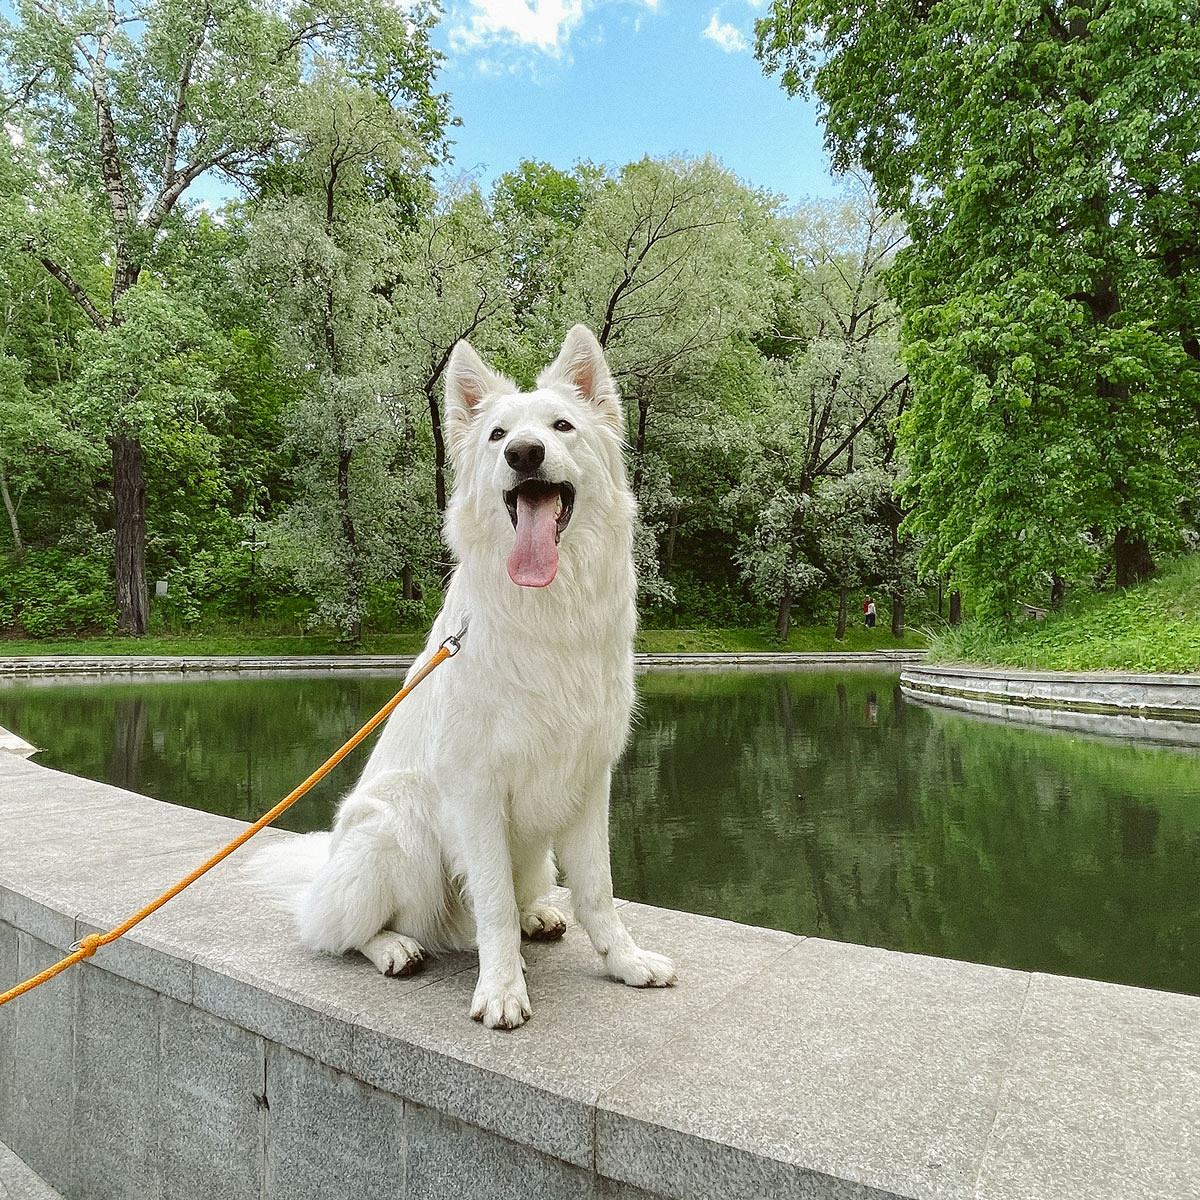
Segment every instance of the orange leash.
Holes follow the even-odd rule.
[[[323,764],[275,806],[204,863],[161,895],[108,933],[88,935],[75,945],[66,957],[40,973],[0,995],[0,1006],[20,996],[59,974],[76,963],[95,954],[100,947],[115,941],[163,906],[271,823],[311,789],[379,726],[416,686],[443,662],[457,653],[466,632],[466,624],[461,631],[445,640],[426,665],[357,732]]]

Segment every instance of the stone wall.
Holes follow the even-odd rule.
[[[1175,1200],[1200,1193],[1200,999],[869,949],[631,904],[622,911],[641,942],[676,956],[680,984],[666,991],[637,991],[609,982],[575,926],[562,944],[527,947],[533,1020],[515,1032],[488,1031],[466,1017],[475,971],[469,956],[447,956],[413,979],[385,980],[363,959],[312,958],[298,949],[287,925],[238,876],[236,855],[130,934],[0,1012],[0,1139],[70,1200],[421,1198],[752,1198],[1032,1200]],[[238,822],[157,802],[0,754],[0,990],[45,967],[85,933],[112,926],[195,866],[242,827]]]

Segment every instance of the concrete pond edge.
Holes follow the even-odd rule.
[[[903,695],[909,700],[989,718],[1104,737],[1114,737],[1183,746],[1200,746],[1200,674],[1190,675],[1113,672],[1078,673],[985,668],[952,664],[907,664],[901,669],[900,684]]]
[[[514,1033],[489,1032],[466,1017],[475,971],[470,956],[446,956],[412,979],[385,980],[365,960],[314,958],[298,949],[286,919],[267,907],[241,875],[235,856],[117,943],[0,1011],[0,1139],[63,1196],[315,1197],[618,1198],[780,1197],[831,1200],[1066,1200],[1112,1196],[1173,1200],[1200,1190],[1200,998],[874,949],[629,903],[621,911],[640,942],[675,955],[681,982],[667,991],[638,992],[609,982],[575,924],[561,944],[527,947],[533,1021]],[[166,804],[0,753],[0,989],[48,965],[87,932],[111,927],[242,829],[240,821]]]

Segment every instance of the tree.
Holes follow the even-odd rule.
[[[773,389],[754,425],[759,450],[750,456],[741,494],[772,497],[753,536],[745,545],[739,559],[748,577],[764,582],[762,563],[774,561],[772,602],[777,610],[776,631],[781,641],[789,635],[792,605],[804,585],[817,577],[801,568],[815,554],[812,497],[818,481],[828,476],[844,476],[865,465],[879,465],[882,436],[907,394],[908,377],[897,357],[895,310],[882,283],[903,235],[897,221],[881,210],[870,190],[860,182],[836,205],[812,206],[796,215],[789,250],[790,293],[778,308],[774,329],[762,342],[770,360]]]
[[[864,468],[821,482],[815,490],[809,516],[815,528],[816,556],[826,579],[838,589],[839,603],[835,636],[840,641],[846,634],[849,592],[882,577],[886,573],[891,547],[889,532],[881,514],[891,495],[891,480],[886,472],[878,468]]]
[[[613,181],[604,168],[581,162],[569,173],[547,164],[524,159],[517,169],[500,176],[493,190],[493,212],[496,223],[503,232],[508,260],[508,290],[513,306],[513,327],[517,343],[506,348],[496,362],[515,379],[532,381],[544,359],[547,348],[570,322],[572,316],[564,310],[568,282],[574,272],[578,231],[598,195]]]
[[[633,487],[640,496],[651,408],[661,381],[712,365],[734,334],[753,335],[766,320],[772,295],[768,286],[774,228],[772,200],[747,188],[711,158],[646,160],[622,168],[618,179],[606,182],[587,209],[572,250],[574,270],[566,285],[565,309],[587,321],[594,329],[635,416]]]
[[[908,527],[927,536],[925,567],[972,586],[983,612],[1010,613],[1018,596],[1055,575],[1078,578],[1108,559],[1120,584],[1151,571],[1153,550],[1175,540],[1197,469],[1197,413],[1200,401],[1200,113],[1192,95],[1200,63],[1200,29],[1171,1],[1149,6],[1129,0],[1086,0],[1072,5],[1009,0],[996,5],[867,5],[851,13],[827,0],[777,0],[758,26],[758,53],[767,71],[780,70],[785,88],[816,94],[825,106],[826,138],[837,167],[859,160],[872,177],[883,204],[904,214],[912,238],[894,274],[914,395],[901,431],[910,462]]]
[[[385,96],[409,104],[428,143],[442,138],[445,102],[429,92],[436,56],[427,43],[432,16],[421,8],[410,14],[379,0],[352,0],[323,11],[300,5],[285,12],[258,0],[189,4],[177,0],[89,3],[84,0],[16,0],[17,21],[0,21],[0,107],[20,114],[48,164],[49,182],[35,197],[24,230],[25,248],[68,293],[98,332],[117,338],[126,314],[123,299],[145,270],[152,270],[184,196],[202,175],[215,171],[243,179],[284,136],[288,110],[314,54],[338,57]],[[112,406],[105,436],[111,455],[116,534],[115,563],[119,626],[126,633],[144,633],[149,608],[145,578],[145,457],[141,437],[143,402],[132,396]],[[62,193],[104,216],[99,253],[88,259],[72,257],[59,232],[54,193]]]
[[[407,219],[401,198],[411,190],[405,182],[421,178],[428,160],[411,121],[374,91],[360,86],[333,64],[316,71],[294,114],[298,150],[279,177],[285,182],[278,193],[266,196],[255,212],[248,268],[269,296],[281,350],[296,379],[297,396],[284,415],[285,434],[293,454],[298,495],[269,531],[273,561],[288,568],[318,601],[318,613],[353,642],[359,639],[369,586],[399,574],[406,555],[406,506],[395,492],[404,480],[390,471],[391,459],[401,453],[400,439],[384,399],[402,390],[396,374],[390,292],[403,271],[401,256]]]
[[[513,317],[509,283],[509,247],[477,188],[469,187],[457,194],[449,193],[436,199],[408,238],[405,258],[392,291],[395,354],[403,372],[403,386],[396,414],[414,451],[410,458],[414,466],[417,423],[411,402],[416,401],[427,420],[433,447],[434,518],[444,515],[447,502],[447,460],[439,393],[452,349],[459,340],[471,338],[482,352],[490,352],[509,340]]]
[[[75,357],[70,346],[81,323],[81,315],[53,278],[23,250],[21,231],[27,210],[24,197],[38,192],[40,160],[19,127],[9,125],[3,139],[10,153],[0,158],[0,248],[0,496],[15,558],[20,562],[29,546],[46,542],[50,522],[67,515],[61,510],[69,505],[72,514],[63,522],[77,533],[90,530],[93,514],[80,499],[79,481],[91,479],[96,465],[86,439],[73,425],[68,400]]]

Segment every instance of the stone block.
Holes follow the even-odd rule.
[[[193,987],[193,970],[191,962],[167,952],[143,939],[136,930],[100,948],[87,962],[92,968],[112,974],[184,1003],[191,1002]],[[76,922],[75,941],[90,934],[106,932],[120,922],[99,924],[81,919]]]
[[[14,1086],[13,1080],[17,1045],[15,1034],[17,1015],[17,1002],[13,1001],[0,1008],[0,1143],[5,1139],[12,1117]],[[18,932],[12,925],[0,920],[0,993],[18,984]]]
[[[3,1140],[32,1168],[60,1192],[69,1192],[76,1135],[71,1112],[74,1089],[74,1021],[79,975],[77,968],[66,971],[4,1007],[9,1014],[13,1049],[11,1098]],[[61,957],[60,951],[22,933],[18,935],[17,978],[25,979],[47,968]]]
[[[64,1200],[61,1194],[38,1175],[6,1145],[0,1144],[0,1200]]]
[[[154,992],[89,965],[73,968],[78,984],[75,1012],[75,1085],[70,1137],[75,1152],[71,1183],[66,1192],[93,1200],[157,1200],[161,1195],[158,1100],[162,1068],[160,1057],[160,999]]]
[[[590,1167],[593,1160],[593,1105],[600,1094],[631,1072],[744,982],[746,974],[765,969],[800,940],[792,935],[626,903],[620,911],[639,944],[673,956],[681,981],[672,989],[630,989],[606,977],[586,936],[572,920],[561,943],[526,943],[524,950],[533,1018],[517,1031],[488,1030],[467,1016],[478,970],[473,959],[464,957],[465,968],[418,992],[361,1012],[354,1044],[354,1072],[363,1078],[406,1098],[578,1166]]]
[[[759,1195],[842,1196],[847,1183],[874,1195],[971,1196],[1028,982],[1021,973],[809,939],[757,974],[749,974],[743,985],[602,1097],[597,1118],[597,1169],[602,1173],[669,1196],[751,1197]]]
[[[592,1173],[426,1108],[410,1104],[406,1108],[407,1151],[405,1200],[592,1200],[595,1194]]]
[[[196,1200],[201,1197],[218,1197],[222,1200],[260,1200],[266,1116],[265,1044],[259,1037],[189,1006],[164,998],[160,1010],[161,1075],[158,1090],[159,1153],[163,1200]]]
[[[268,1110],[266,1130],[263,1200],[394,1200],[405,1195],[405,1125],[403,1101],[304,1056],[275,1046],[267,1047],[266,1091]]]
[[[24,891],[11,887],[0,886],[0,920],[28,934],[39,941],[64,951],[74,942],[76,925],[74,914],[60,909],[54,901],[32,889]]]
[[[290,918],[264,903],[242,880],[229,876],[203,881],[180,898],[153,933],[176,946],[179,953],[194,954],[194,1002],[204,1009],[340,1070],[350,1067],[356,1019],[364,1010],[386,1007],[464,967],[455,957],[434,961],[419,975],[396,979],[384,978],[366,958],[355,954],[338,957],[310,953],[301,947]],[[212,929],[221,929],[220,939],[214,939]]]
[[[1200,1002],[1199,998],[1037,974],[1032,982],[980,1180],[980,1194],[992,1200],[1020,1200],[1035,1196],[1053,1196],[1055,1200],[1094,1200],[1098,1197],[1136,1197],[1140,1200],[1175,1200],[1200,1195],[1200,1162],[1197,1139],[1200,1128]]]

